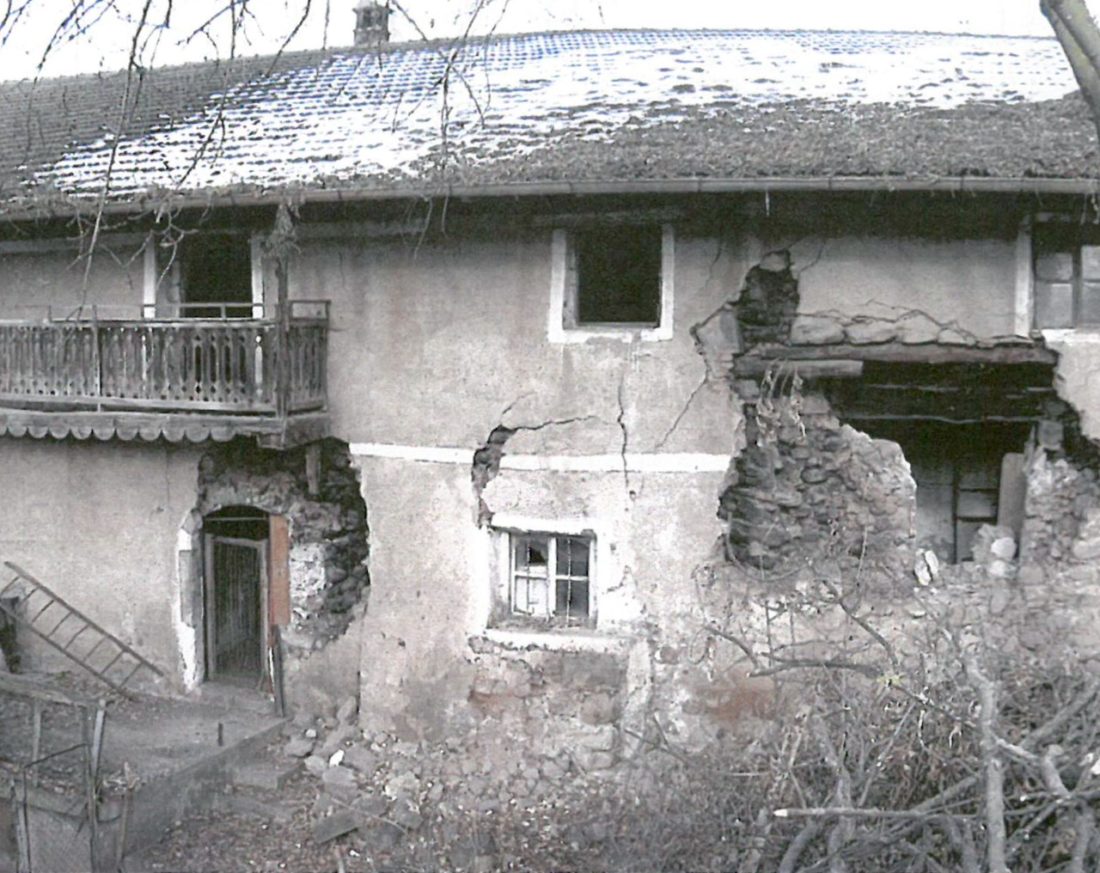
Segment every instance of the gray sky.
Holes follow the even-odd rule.
[[[537,30],[618,27],[709,27],[921,30],[1050,36],[1049,26],[1039,11],[1039,0],[921,0],[912,3],[889,0],[766,0],[762,3],[737,0],[720,5],[713,0],[490,0],[474,26],[474,33],[494,29],[501,33]],[[239,54],[262,54],[277,51],[306,2],[311,10],[290,49],[350,44],[356,0],[252,0],[255,11],[266,17],[249,22],[245,42],[236,48]],[[119,69],[126,65],[135,19],[145,0],[115,0],[116,12],[109,12],[89,29],[89,35],[51,50],[44,69],[46,76]],[[216,28],[212,39],[203,35],[186,38],[224,0],[174,0],[171,30],[158,32],[144,47],[141,57],[146,64],[179,63],[229,54],[227,27]],[[32,76],[54,29],[74,0],[35,0],[30,16],[11,32],[0,50],[0,77],[9,78]],[[417,39],[419,30],[434,38],[462,33],[469,20],[469,9],[476,0],[399,0],[417,26],[396,14],[392,23],[394,40]],[[154,18],[162,18],[170,0],[152,0]],[[1100,0],[1092,0],[1093,10],[1100,9]]]

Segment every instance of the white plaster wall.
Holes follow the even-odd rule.
[[[0,443],[0,558],[19,564],[99,624],[127,641],[182,685],[186,668],[179,653],[187,641],[179,638],[181,605],[176,588],[179,526],[196,499],[198,448],[161,445],[1,438]]]
[[[477,714],[467,705],[473,671],[468,640],[486,634],[495,582],[490,532],[476,524],[476,504],[466,464],[358,457],[365,493],[372,497],[372,592],[363,630],[361,714],[367,729],[397,730],[409,738],[441,736],[470,724]],[[490,631],[488,635],[517,645],[568,651],[603,651],[609,645],[631,652],[628,695],[631,705],[642,706],[649,678],[648,653],[663,637],[682,638],[698,632],[702,619],[691,570],[703,559],[712,555],[722,531],[714,509],[723,474],[715,471],[690,474],[610,470],[597,473],[508,470],[492,480],[482,495],[491,509],[510,524],[521,518],[552,529],[556,520],[592,519],[598,541],[593,596],[598,618],[594,631]]]
[[[799,277],[801,314],[836,311],[846,314],[894,318],[917,308],[943,324],[953,323],[978,337],[1013,336],[1016,281],[1015,240],[939,240],[854,236],[822,239],[809,237],[792,246],[793,268]],[[777,239],[769,244],[782,245]]]
[[[103,317],[139,317],[143,295],[144,260],[141,246],[133,244],[111,246],[109,242],[102,246],[91,260],[90,270],[87,259],[78,258],[76,250],[50,251],[39,253],[0,253],[0,318],[44,318],[48,307],[52,307],[54,318],[70,316],[80,305],[104,307]],[[90,308],[81,317],[91,318]]]
[[[720,392],[704,392],[683,416],[685,403],[701,383],[705,369],[687,330],[736,292],[748,265],[743,250],[712,239],[678,238],[675,247],[675,332],[671,341],[636,344],[604,339],[580,344],[556,344],[547,341],[547,317],[551,288],[551,231],[487,240],[459,239],[446,245],[372,241],[307,245],[292,269],[291,282],[296,296],[332,299],[333,328],[330,338],[329,395],[336,434],[349,441],[476,448],[512,406],[511,423],[535,425],[550,419],[584,418],[592,427],[578,443],[578,432],[541,431],[537,436],[546,451],[619,452],[622,438],[615,425],[622,396],[632,448],[647,451],[729,451],[729,407]]]
[[[1100,332],[1070,331],[1043,331],[1047,346],[1059,354],[1055,377],[1055,387],[1060,397],[1071,405],[1079,415],[1081,428],[1084,435],[1093,440],[1100,440]]]
[[[442,737],[462,716],[471,673],[466,660],[468,628],[475,624],[479,608],[470,584],[480,555],[468,468],[455,464],[442,465],[353,456],[360,469],[371,521],[371,594],[361,633],[361,678],[360,719],[366,728],[397,730],[411,739],[422,735]]]
[[[519,429],[506,445],[506,457],[568,466],[571,459],[584,468],[574,472],[504,469],[484,493],[493,511],[532,519],[593,518],[598,533],[600,635],[645,637],[650,616],[661,620],[660,600],[690,581],[690,570],[708,551],[721,530],[715,514],[723,470],[736,442],[740,416],[723,381],[705,385],[705,366],[688,331],[739,289],[749,249],[713,239],[676,239],[674,329],[672,340],[639,344],[610,340],[555,345],[547,340],[551,234],[547,232],[489,241],[459,241],[444,247],[427,244],[414,252],[403,243],[332,243],[304,250],[291,275],[295,294],[333,299],[329,390],[336,434],[356,446],[371,529],[371,596],[363,627],[362,710],[364,725],[424,736],[454,730],[472,717],[466,701],[473,672],[468,638],[485,631],[492,584],[488,533],[476,525],[477,505],[471,481],[472,454],[498,423]],[[708,472],[648,474],[620,470],[624,453],[635,463],[678,455],[705,460]],[[442,464],[412,459],[433,451],[451,458]],[[396,448],[395,457],[377,457],[377,445]],[[632,656],[637,685],[646,677]]]

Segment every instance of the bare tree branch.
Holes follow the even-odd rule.
[[[976,687],[979,698],[979,715],[980,745],[985,776],[984,813],[987,835],[987,846],[986,857],[988,873],[1009,873],[1005,854],[1006,830],[1004,817],[1005,809],[1003,763],[1000,759],[995,731],[997,715],[997,687],[982,671],[972,653],[964,661],[968,675]]]
[[[1097,133],[1100,138],[1100,33],[1083,0],[1041,0],[1040,9],[1050,23],[1064,51],[1092,114]]]

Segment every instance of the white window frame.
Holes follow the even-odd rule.
[[[590,525],[579,521],[574,523],[507,525],[495,525],[492,530],[496,567],[491,626],[560,631],[591,630],[597,626],[597,535]],[[556,555],[559,541],[568,538],[584,538],[588,545],[588,574],[584,578],[587,583],[587,616],[581,620],[555,613],[558,581],[563,578],[556,573]],[[516,593],[518,569],[515,564],[517,537],[539,537],[548,539],[548,550],[546,568],[546,611],[537,614],[521,608]]]
[[[675,238],[672,224],[661,224],[660,291],[659,324],[651,327],[632,325],[568,325],[568,313],[576,310],[576,296],[578,287],[573,237],[576,232],[560,228],[553,230],[551,238],[551,280],[548,325],[548,340],[553,343],[581,343],[596,339],[649,342],[666,341],[673,338],[674,294],[674,260]]]

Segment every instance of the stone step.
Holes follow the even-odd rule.
[[[204,682],[193,693],[193,697],[205,705],[219,707],[229,710],[243,711],[266,715],[274,715],[274,703],[271,696],[251,688],[226,683],[212,682]]]

